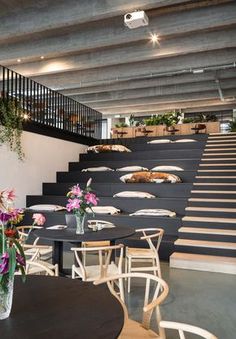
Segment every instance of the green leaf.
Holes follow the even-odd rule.
[[[16,269],[16,251],[15,247],[11,247],[7,249],[7,253],[9,254],[9,276],[10,278],[13,277]]]
[[[18,241],[14,239],[13,238],[13,242],[16,247],[18,250],[20,254],[24,259],[26,262],[26,259],[24,251],[22,247]]]

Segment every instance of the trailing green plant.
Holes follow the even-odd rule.
[[[236,119],[235,119],[231,121],[230,121],[228,125],[228,129],[226,129],[230,132],[236,132]]]
[[[24,118],[22,109],[19,104],[12,99],[0,98],[0,143],[5,144],[9,146],[10,150],[16,152],[20,160],[23,160],[24,156],[22,149],[21,139],[23,128],[23,124]]]
[[[197,123],[209,122],[213,122],[218,121],[218,119],[216,115],[212,114],[207,114],[205,115],[202,113],[200,114],[195,118],[194,117],[194,122]]]
[[[123,122],[115,124],[115,127],[118,128],[123,128],[128,127],[128,124],[127,124]]]

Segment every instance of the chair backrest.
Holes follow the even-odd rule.
[[[211,333],[201,328],[194,326],[182,323],[165,321],[161,321],[160,324],[161,327],[167,329],[174,329],[178,331],[180,339],[186,339],[184,332],[186,332],[198,335],[199,336],[206,339],[216,339],[218,338]]]
[[[126,304],[124,289],[125,281],[128,278],[141,278],[144,282],[144,298],[142,311],[142,321],[141,326],[148,330],[150,329],[150,324],[153,314],[155,314],[156,323],[158,330],[157,335],[164,339],[165,337],[165,333],[164,329],[159,326],[161,319],[161,315],[159,306],[166,298],[169,292],[169,288],[166,282],[162,279],[158,277],[151,274],[143,273],[126,273],[110,277],[105,278],[94,282],[95,286],[96,285],[106,282],[111,292],[120,302],[124,310],[125,318],[125,322],[128,320],[128,310]],[[113,282],[118,280],[120,289],[118,292],[114,289],[114,286]],[[124,328],[125,324],[124,322]]]
[[[194,126],[200,130],[206,129],[206,125],[204,124],[197,124]]]
[[[32,274],[43,273],[44,275],[55,276],[55,272],[48,267],[42,262],[35,261],[29,260],[30,261],[26,261],[26,266],[25,273],[28,274]]]
[[[164,230],[160,228],[147,228],[143,229],[137,229],[134,231],[139,232],[140,232],[144,235],[139,238],[142,240],[146,240],[150,248],[151,249],[158,252],[161,242],[164,232]],[[156,242],[156,244],[153,243]]]
[[[83,276],[83,280],[87,281],[87,272],[86,270],[88,266],[83,265],[83,260],[80,258],[79,253],[87,253],[92,252],[92,253],[96,252],[98,254],[97,259],[98,257],[98,265],[100,268],[100,275],[98,279],[100,279],[106,276],[107,274],[108,267],[111,262],[111,259],[112,251],[119,250],[120,250],[119,258],[118,263],[118,272],[122,273],[122,269],[123,251],[124,245],[120,244],[118,245],[113,246],[93,247],[87,247],[71,248],[71,250],[75,252],[74,253],[76,260],[81,270],[82,276]]]
[[[17,226],[17,230],[19,235],[19,240],[21,244],[25,244],[27,240],[28,239],[30,234],[33,229],[38,229],[43,228],[39,226],[25,225],[23,226]],[[39,237],[34,240],[33,244],[36,244],[38,242],[39,238]]]

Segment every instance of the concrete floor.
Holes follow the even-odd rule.
[[[220,339],[236,339],[236,276],[224,274],[197,271],[183,270],[170,268],[167,262],[161,262],[163,279],[168,283],[170,290],[168,297],[161,307],[162,320],[164,320],[184,322],[204,328],[216,335]],[[127,300],[131,318],[137,320],[141,320],[144,290],[140,280],[133,280],[131,287],[131,292]],[[167,331],[167,339],[174,339],[178,338],[177,333],[172,331]],[[72,259],[67,251],[65,258],[66,265]],[[200,338],[190,334],[187,338],[191,339]]]

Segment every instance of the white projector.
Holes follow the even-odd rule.
[[[124,24],[131,29],[137,28],[142,26],[146,26],[149,24],[149,20],[148,17],[144,11],[136,11],[134,12],[125,14],[124,17]]]

